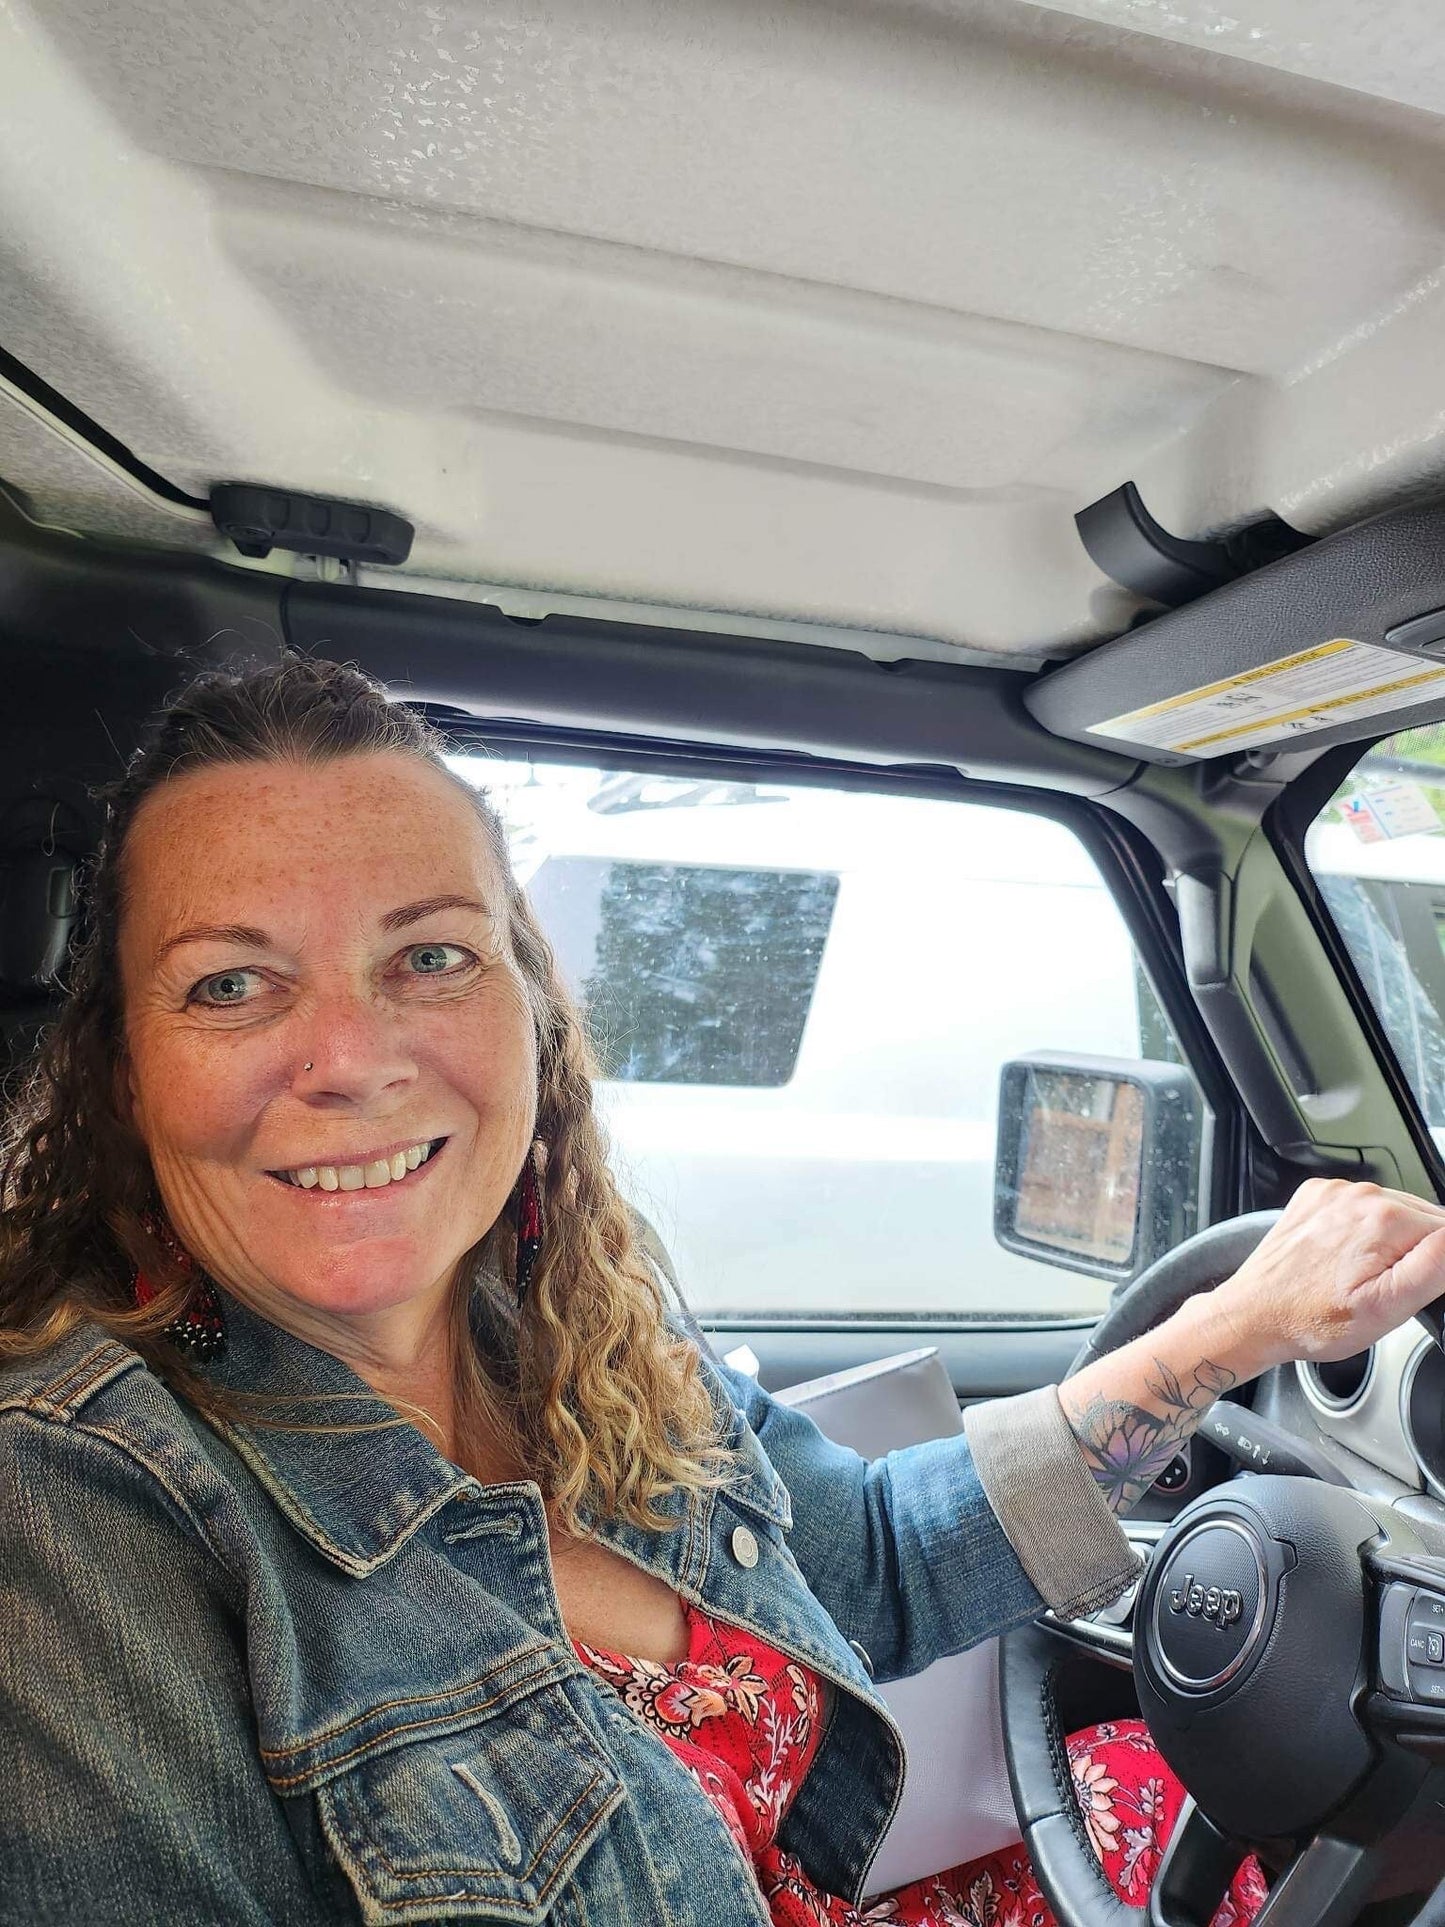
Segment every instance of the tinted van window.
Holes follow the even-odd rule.
[[[585,1010],[604,1076],[620,1082],[770,1087],[785,1084],[793,1073],[837,896],[838,877],[820,872],[735,868],[563,856],[545,859],[531,880],[528,893],[550,935],[564,979]]]

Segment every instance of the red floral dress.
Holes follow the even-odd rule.
[[[689,1651],[673,1667],[576,1644],[578,1655],[667,1744],[713,1802],[754,1871],[775,1927],[862,1927],[877,1921],[901,1927],[1055,1927],[1022,1846],[1006,1849],[857,1905],[820,1891],[775,1839],[793,1796],[810,1767],[821,1736],[822,1687],[816,1675],[747,1634],[688,1607]],[[1141,1721],[1093,1726],[1069,1738],[1068,1753],[1086,1829],[1116,1894],[1141,1907],[1184,1798],[1184,1790],[1156,1752]],[[1263,1875],[1252,1857],[1239,1869],[1211,1927],[1246,1927],[1267,1896]]]

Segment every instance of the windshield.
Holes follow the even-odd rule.
[[[1397,734],[1377,744],[1355,767],[1307,831],[1305,857],[1436,1140],[1445,1151],[1445,833],[1445,724],[1434,723]]]

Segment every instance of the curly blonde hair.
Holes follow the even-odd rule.
[[[567,1530],[581,1530],[587,1513],[663,1529],[668,1496],[718,1483],[725,1460],[695,1347],[669,1330],[659,1286],[639,1248],[634,1218],[615,1187],[592,1100],[593,1056],[579,1015],[557,974],[551,949],[512,873],[505,831],[496,810],[444,764],[445,738],[353,667],[295,656],[249,674],[210,673],[196,680],[163,710],[153,734],[106,796],[106,834],[83,883],[84,935],[75,952],[69,994],[9,1112],[0,1161],[0,1358],[39,1352],[88,1319],[140,1352],[153,1371],[204,1415],[222,1415],[227,1399],[164,1335],[195,1283],[166,1241],[150,1157],[117,1102],[125,1056],[117,941],[126,904],[126,848],[143,801],[170,780],[217,765],[294,761],[312,765],[355,754],[396,753],[430,764],[458,786],[475,809],[505,883],[512,946],[531,1001],[538,1052],[537,1135],[545,1146],[542,1252],[506,1355],[482,1357],[467,1320],[474,1282],[486,1275],[514,1285],[516,1194],[459,1268],[454,1321],[461,1423],[499,1427]],[[133,1282],[139,1269],[157,1286],[154,1299],[137,1308]]]

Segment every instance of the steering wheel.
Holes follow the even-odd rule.
[[[1133,1606],[1133,1631],[1099,1617],[1062,1626],[1050,1618],[1006,1635],[1001,1644],[1001,1712],[1006,1759],[1020,1825],[1041,1889],[1065,1927],[1206,1927],[1244,1855],[1256,1848],[1279,1871],[1258,1927],[1347,1927],[1371,1893],[1388,1858],[1388,1843],[1435,1759],[1445,1758],[1445,1666],[1431,1668],[1428,1627],[1445,1628],[1445,1562],[1390,1505],[1318,1478],[1253,1474],[1199,1495],[1153,1542]],[[1140,1706],[1155,1743],[1189,1793],[1145,1908],[1119,1901],[1106,1879],[1074,1797],[1058,1695],[1085,1672],[1089,1656],[1133,1669]],[[1069,1374],[1153,1328],[1197,1292],[1211,1289],[1239,1268],[1281,1214],[1261,1211],[1197,1233],[1148,1269],[1102,1319]]]

